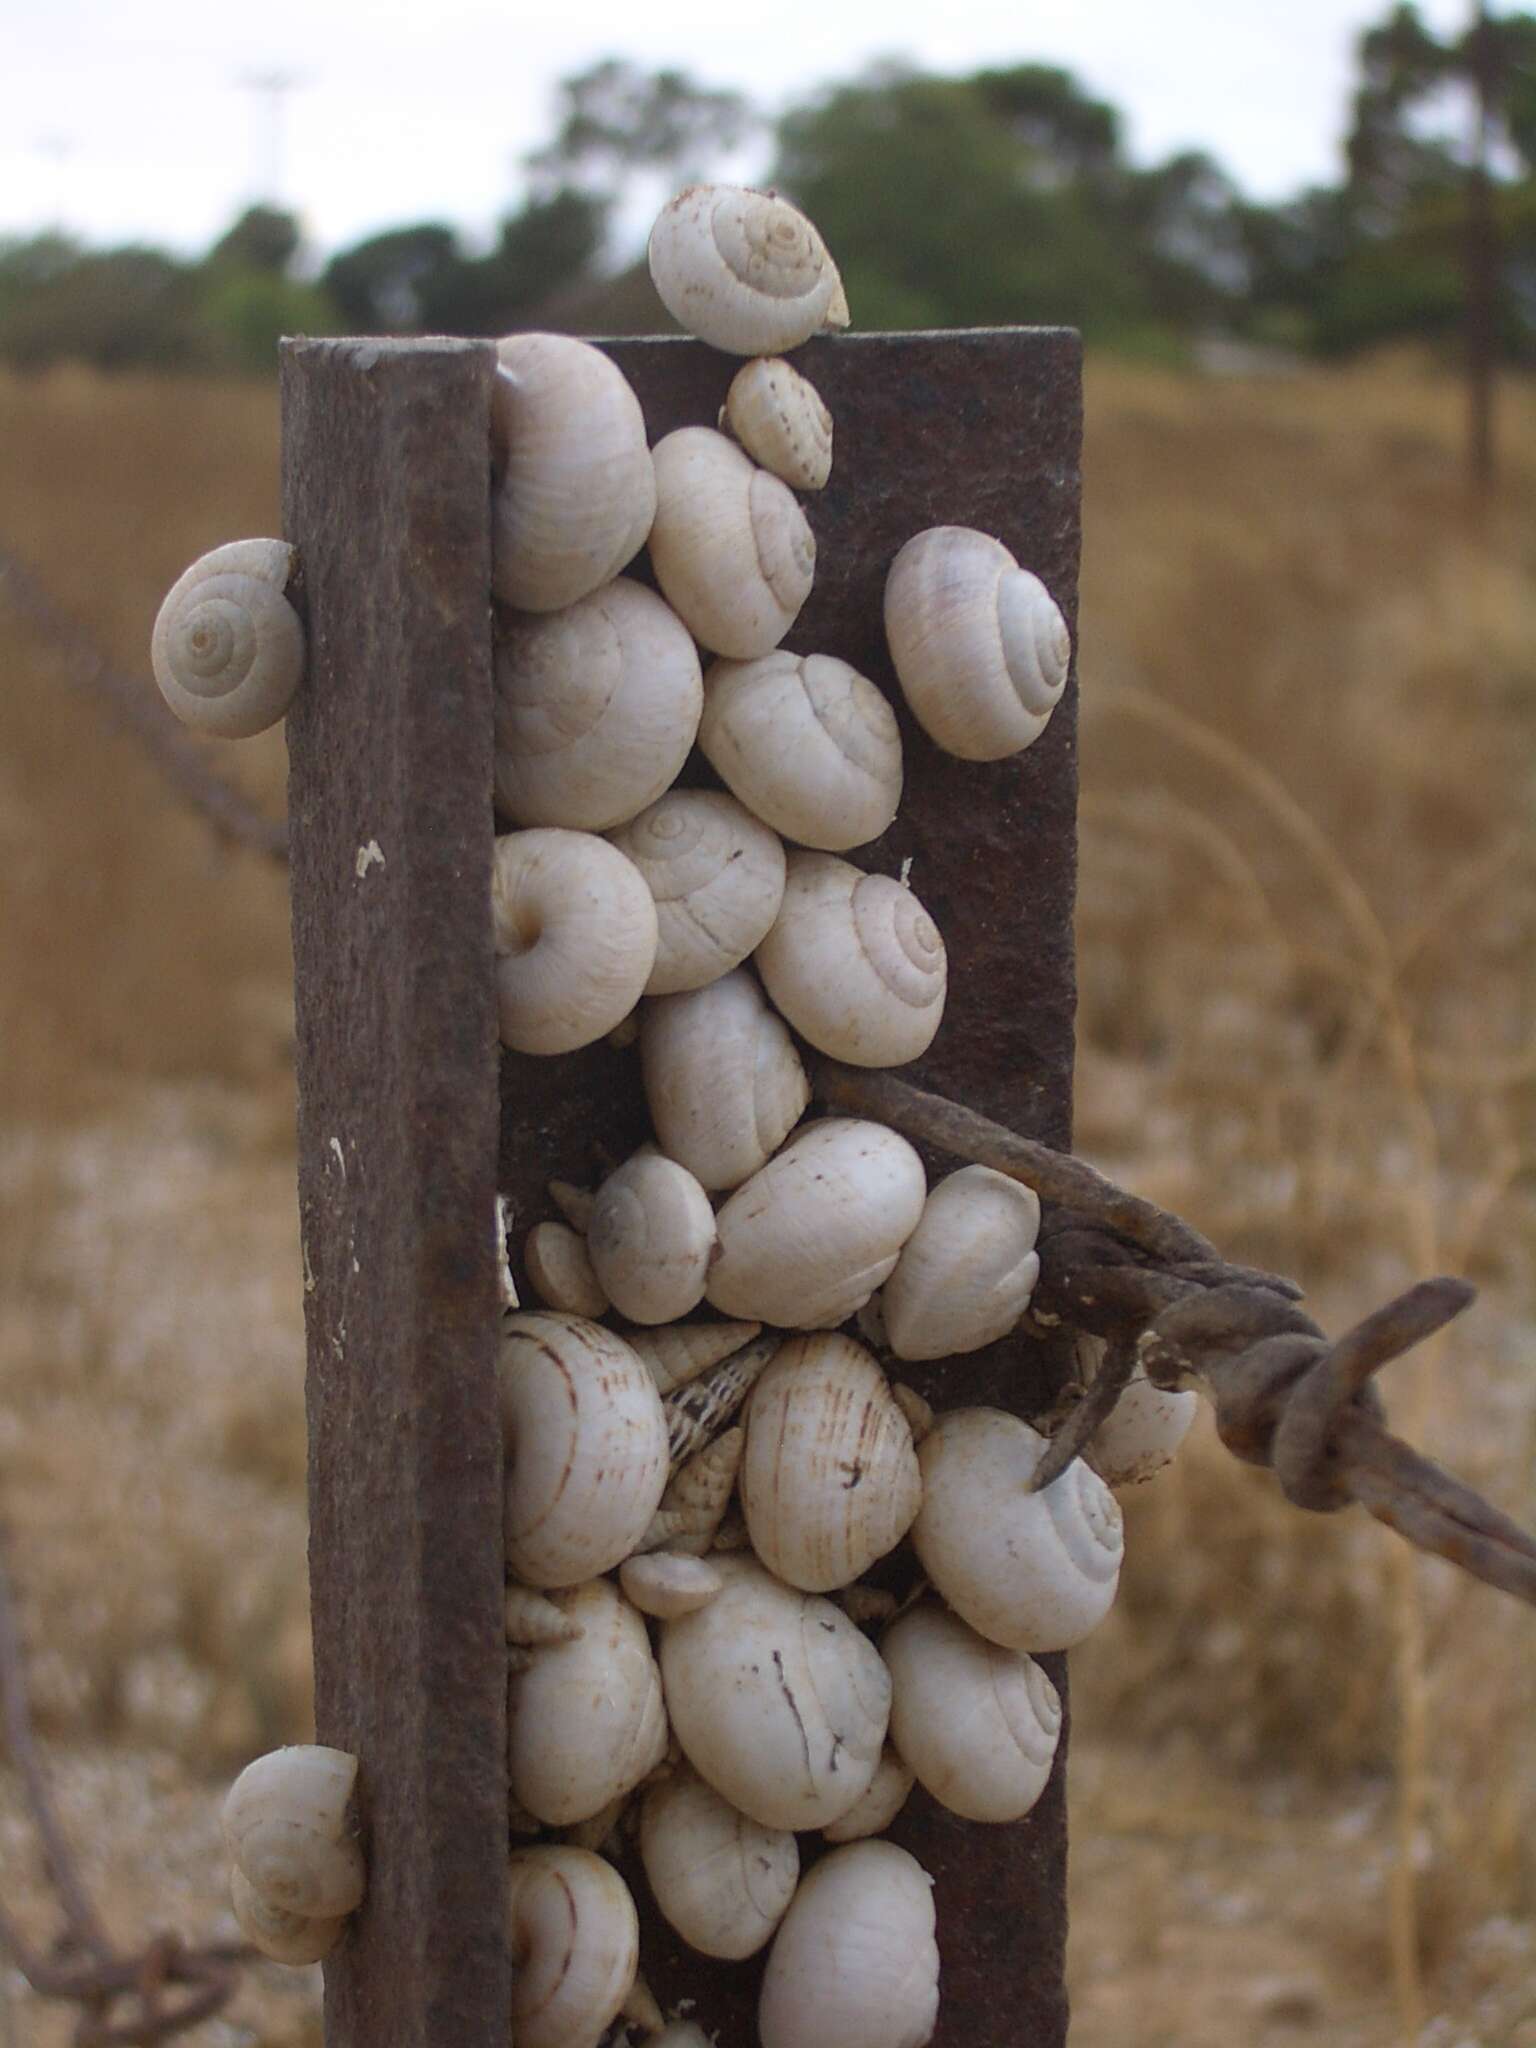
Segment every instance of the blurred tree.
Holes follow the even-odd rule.
[[[436,326],[431,312],[443,297],[452,297],[459,275],[467,266],[455,229],[443,223],[432,222],[396,228],[367,238],[331,258],[320,281],[335,303],[349,333],[389,333],[419,331]]]
[[[197,360],[196,287],[188,269],[159,251],[135,246],[90,253],[56,235],[0,246],[0,358],[27,370],[58,360],[76,360],[107,370],[146,367],[182,368]]]
[[[207,265],[287,276],[302,244],[298,219],[290,213],[264,205],[250,207],[210,249],[205,260]]]
[[[591,188],[611,199],[629,172],[654,169],[681,183],[702,175],[706,166],[739,145],[760,120],[741,93],[697,85],[686,73],[674,70],[647,71],[623,59],[605,59],[560,84],[561,118],[554,140],[526,160],[541,186]]]

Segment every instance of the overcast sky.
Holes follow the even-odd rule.
[[[1273,198],[1337,174],[1355,34],[1387,11],[1386,0],[1008,0],[779,0],[772,10],[715,0],[598,0],[490,5],[464,0],[247,0],[239,7],[178,0],[0,0],[0,234],[56,225],[94,242],[140,238],[192,252],[205,246],[254,196],[276,196],[300,212],[313,247],[328,252],[380,226],[445,218],[479,238],[521,197],[518,158],[550,134],[556,81],[608,53],[652,66],[684,66],[702,83],[739,87],[771,112],[825,82],[851,77],[873,56],[898,55],[943,72],[1032,59],[1062,65],[1125,112],[1132,157],[1145,163],[1190,145],[1211,151],[1254,196]],[[280,138],[281,190],[269,195],[273,99],[243,82],[272,75],[293,79]],[[1466,0],[1421,0],[1421,12],[1439,29],[1462,24]]]

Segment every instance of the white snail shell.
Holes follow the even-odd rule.
[[[642,874],[655,899],[658,921],[658,955],[644,993],[654,996],[702,988],[735,968],[755,949],[777,917],[785,885],[785,852],[777,836],[732,797],[714,791],[672,790],[609,838]]]
[[[788,859],[784,899],[778,917],[754,956],[770,999],[802,1037],[823,1052],[858,1067],[886,1067],[915,1060],[931,1045],[943,1016],[947,987],[947,955],[939,930],[912,891],[890,876],[865,873],[831,854],[796,851]]]
[[[710,1549],[727,1509],[734,1489],[744,1446],[745,1430],[739,1426],[724,1429],[677,1465],[657,1512],[641,1541],[640,1549],[650,1553],[664,1546],[669,1553],[701,1559]]]
[[[655,512],[656,488],[640,404],[616,365],[590,344],[565,336],[527,332],[500,340],[491,409],[493,447],[501,474],[492,501],[492,587],[498,599],[519,610],[543,612],[569,606],[606,583],[635,556],[645,541]]]
[[[830,324],[848,325],[839,275],[818,232],[801,212],[773,193],[729,185],[692,185],[671,200],[654,223],[648,246],[649,269],[662,303],[687,332],[726,352],[746,356],[771,355],[790,350]]]
[[[1040,1269],[1035,1245],[1040,1215],[1038,1197],[1024,1185],[991,1169],[973,1164],[943,1178],[930,1192],[920,1221],[880,1294],[887,1340],[894,1355],[907,1360],[928,1360],[969,1353],[995,1341],[1016,1326],[1030,1300]]]
[[[296,1967],[320,1962],[333,1948],[346,1924],[346,1916],[306,1916],[269,1903],[253,1888],[237,1864],[230,1873],[230,1904],[242,1932],[255,1948],[272,1960]]]
[[[1121,1511],[1109,1489],[1079,1458],[1040,1493],[1026,1490],[1048,1441],[1023,1421],[998,1409],[974,1408],[949,1411],[940,1417],[918,1451],[924,1493],[911,1538],[924,1568],[943,1599],[978,1633],[1005,1648],[1041,1652],[1068,1648],[1082,1640],[1107,1615],[1116,1591],[1123,1548]]]
[[[775,1940],[764,1975],[759,2008],[760,2048],[925,2048],[936,2026],[939,1998],[939,1967],[931,1879],[911,1855],[887,1841],[859,1841],[832,1851],[805,1877]]]
[[[1200,1399],[1194,1391],[1158,1389],[1139,1370],[1127,1383],[1110,1412],[1099,1425],[1082,1455],[1108,1486],[1115,1488],[1147,1481],[1171,1462],[1193,1423]]]
[[[367,1884],[363,1854],[348,1824],[348,1809],[359,1769],[356,1756],[320,1745],[295,1745],[258,1757],[239,1775],[225,1799],[220,1819],[231,1859],[266,1906],[308,1918],[345,1916],[360,1904]]]
[[[519,2048],[594,2048],[628,1996],[638,1968],[638,1918],[632,1898],[620,1874],[597,1853],[566,1846],[541,1846],[514,1851],[509,1860],[509,1927],[512,1964],[511,2036]]]
[[[876,1360],[858,1342],[835,1333],[818,1333],[787,1340],[757,1384],[748,1405],[740,1490],[752,1547],[771,1573],[804,1591],[824,1592],[850,1585],[900,1541],[916,1516],[922,1486],[910,1429]]]
[[[532,1312],[503,1319],[497,1378],[506,1448],[505,1510],[507,1563],[513,1574],[539,1590],[580,1584],[614,1567],[636,1547],[659,1503],[669,1470],[666,1418],[652,1377],[623,1340],[597,1323],[551,1312]]]
[[[748,1316],[787,1329],[831,1328],[853,1313],[886,1278],[921,1215],[926,1186],[922,1163],[910,1143],[885,1127],[860,1119],[831,1118],[812,1123],[730,1197],[715,1219],[720,1248],[708,1277],[706,1296],[724,1314]]]
[[[708,670],[698,744],[721,778],[750,811],[790,839],[824,850],[843,851],[880,837],[895,817],[903,785],[901,743],[894,710],[878,687],[836,657],[777,650],[749,662],[719,661]]]
[[[1066,686],[1071,650],[1067,624],[1045,588],[999,541],[968,528],[939,526],[908,540],[895,559],[885,590],[885,623],[892,657],[901,686],[920,725],[941,749],[966,760],[991,761],[1022,751],[1040,735]]]
[[[504,1592],[504,1624],[508,1645],[526,1646],[577,1640],[582,1632],[581,1624],[545,1595],[516,1581],[507,1583]]]
[[[641,1612],[656,1619],[670,1619],[695,1611],[709,1602],[723,1588],[720,1576],[703,1557],[664,1551],[630,1557],[620,1568],[620,1582],[627,1599]]]
[[[811,382],[792,366],[778,357],[760,357],[744,365],[731,382],[721,420],[757,462],[798,490],[819,490],[827,484],[832,463],[833,418]]]
[[[574,1640],[543,1645],[508,1682],[509,1778],[512,1798],[544,1824],[563,1828],[588,1818],[634,1789],[662,1760],[668,1744],[660,1678],[641,1613],[605,1578],[552,1594],[553,1603],[579,1631]]]
[[[848,1812],[822,1830],[825,1839],[835,1844],[855,1841],[884,1833],[905,1804],[915,1782],[915,1773],[888,1741],[874,1777],[867,1792]]]
[[[636,1004],[654,965],[658,927],[653,899],[637,870],[618,850],[594,835],[556,828],[536,828],[499,837],[494,848],[492,887],[499,1025],[502,1042],[517,1052],[550,1055],[584,1047],[613,1030]]]
[[[768,1942],[788,1907],[799,1878],[799,1849],[792,1831],[764,1826],[738,1811],[686,1766],[648,1790],[642,1803],[639,1846],[648,1881],[661,1913],[690,1946],[709,1956],[738,1960],[756,1953]]]
[[[583,1237],[566,1224],[548,1221],[536,1225],[524,1242],[524,1263],[531,1285],[540,1302],[549,1308],[590,1318],[599,1318],[611,1305],[592,1268]]]
[[[771,1010],[749,971],[738,969],[702,989],[646,1001],[642,1008],[640,1034],[642,1078],[651,1119],[661,1149],[687,1167],[707,1190],[735,1188],[767,1162],[799,1120],[810,1100],[810,1083],[785,1025]]]
[[[714,1214],[707,1193],[687,1168],[647,1147],[620,1166],[598,1188],[587,1238],[587,1250],[600,1285],[621,1313],[636,1323],[660,1325],[684,1315],[701,1300],[715,1236]]]
[[[711,1561],[726,1583],[709,1606],[662,1626],[660,1656],[667,1707],[674,1732],[691,1765],[722,1798],[766,1827],[796,1830],[823,1827],[848,1810],[867,1791],[880,1759],[889,1714],[889,1678],[875,1649],[838,1607],[780,1584],[752,1559],[715,1554]]]
[[[703,703],[700,663],[689,631],[660,597],[622,576],[565,609],[541,615],[521,615],[505,620],[495,651],[495,779],[498,804],[516,824],[602,831],[635,817],[670,787],[693,746]]]
[[[784,482],[754,465],[741,449],[713,429],[686,426],[665,436],[653,452],[658,498],[650,539],[650,560],[664,596],[694,635],[709,651],[741,659],[764,655],[789,631],[812,588],[816,543],[802,510]]]
[[[691,1323],[625,1332],[626,1339],[648,1368],[660,1392],[664,1394],[698,1377],[751,1342],[761,1332],[759,1322]]]
[[[297,612],[283,594],[297,560],[297,550],[278,539],[253,539],[221,545],[192,564],[171,588],[161,606],[152,633],[151,654],[155,678],[168,707],[190,728],[225,738],[250,737],[282,720],[302,679],[306,658],[305,633]]]
[[[1004,1822],[1021,1818],[1036,1804],[1049,1778],[1059,1738],[1062,1717],[1059,1697],[1048,1676],[1029,1655],[991,1644],[935,1602],[925,1601],[898,1619],[884,1634],[880,1648],[893,1682],[891,1740],[928,1792],[950,1811],[973,1821]]]

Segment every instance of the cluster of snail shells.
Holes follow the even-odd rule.
[[[358,1763],[353,1755],[323,1746],[292,1746],[259,1757],[241,1773],[225,1798],[220,1822],[231,1863],[231,1903],[242,1932],[255,1948],[274,1960],[295,1965],[318,1962],[334,1947],[348,1916],[361,1904],[366,1888],[366,1865],[351,1822]]]

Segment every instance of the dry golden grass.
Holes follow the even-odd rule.
[[[1436,1362],[1395,1368],[1393,1415],[1517,1515],[1536,1519],[1536,1322],[1531,1265],[1536,1043],[1531,741],[1536,723],[1536,392],[1512,393],[1501,501],[1480,530],[1461,495],[1455,392],[1403,362],[1345,374],[1227,385],[1097,365],[1090,369],[1083,633],[1080,1143],[1096,1160],[1250,1257],[1294,1271],[1338,1325],[1421,1271],[1469,1270],[1485,1295]],[[278,877],[209,845],[0,600],[0,957],[0,1504],[27,1610],[39,1711],[116,1924],[131,1934],[158,1911],[206,1928],[218,1910],[208,1806],[233,1759],[306,1730],[300,1296],[293,1214],[286,906]],[[1404,1553],[1363,1517],[1302,1517],[1203,1434],[1174,1471],[1133,1499],[1122,1601],[1076,1662],[1076,1965],[1081,2048],[1248,2039],[1531,2048],[1536,2044],[1536,1630],[1527,1614]],[[275,522],[275,401],[262,391],[60,376],[0,386],[0,529],[123,666],[139,671],[158,595],[201,548]],[[271,1977],[246,1996],[238,2038],[296,2046],[313,2028],[308,1980]],[[281,741],[234,751],[247,786],[280,801]],[[0,1854],[9,1873],[22,1849],[11,1792],[0,1774]]]

